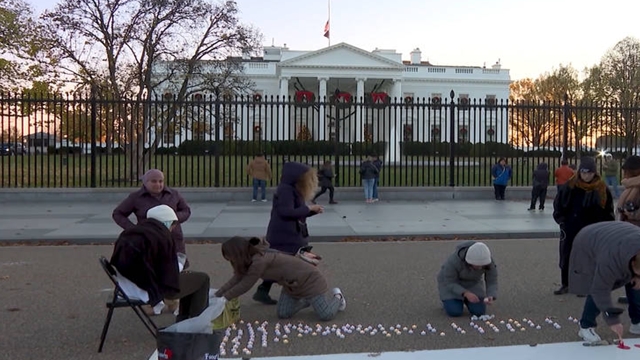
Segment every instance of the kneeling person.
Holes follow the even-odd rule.
[[[277,303],[277,314],[280,319],[288,319],[304,308],[312,306],[321,321],[328,321],[334,318],[338,311],[343,311],[346,307],[346,301],[340,289],[334,288],[329,295],[327,280],[317,267],[295,256],[285,253],[268,249],[268,242],[255,238],[249,240],[241,237],[233,237],[225,242],[222,246],[222,254],[225,260],[230,262],[234,271],[233,277],[216,292],[215,297],[224,297],[228,300],[236,298],[249,291],[260,279],[273,281],[281,285],[282,289],[280,297]]]
[[[595,331],[597,317],[602,311],[605,322],[618,337],[622,339],[623,329],[619,315],[624,311],[613,307],[611,292],[624,286],[628,302],[628,309],[631,322],[629,332],[633,334],[640,334],[640,290],[640,227],[627,222],[610,221],[593,224],[585,227],[576,235],[571,253],[569,265],[569,292],[578,295],[587,295],[585,301],[578,334],[584,341],[595,342],[602,340]]]
[[[465,304],[472,315],[480,316],[486,313],[486,304],[491,304],[495,301],[497,294],[497,269],[488,247],[483,242],[465,241],[457,246],[455,252],[451,254],[442,266],[437,276],[439,295],[445,311],[448,316],[455,317],[462,316]]]

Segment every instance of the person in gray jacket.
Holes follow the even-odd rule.
[[[596,342],[601,340],[600,336],[595,332],[597,316],[602,312],[605,321],[621,340],[624,330],[620,320],[621,309],[614,308],[611,296],[612,291],[624,286],[628,301],[628,308],[631,321],[629,332],[633,334],[640,334],[640,228],[632,224],[618,221],[596,223],[585,227],[576,236],[570,258],[570,268],[569,293],[586,296],[578,334],[583,340],[590,342]]]
[[[450,255],[442,266],[437,276],[439,295],[445,311],[448,316],[455,317],[462,316],[465,304],[472,315],[480,316],[485,314],[487,304],[491,304],[496,300],[498,288],[497,277],[497,267],[486,244],[473,241],[465,241],[458,245],[454,253]]]

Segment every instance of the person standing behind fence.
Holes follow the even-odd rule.
[[[178,221],[175,227],[172,228],[171,233],[176,245],[177,252],[186,254],[186,249],[183,232],[180,224],[188,220],[191,214],[190,208],[184,199],[177,190],[165,186],[163,172],[157,169],[150,169],[143,175],[142,180],[143,184],[141,189],[131,193],[126,199],[115,208],[112,214],[113,220],[121,227],[126,230],[136,225],[128,218],[133,213],[136,217],[138,223],[147,218],[147,213],[149,209],[159,205],[166,205],[175,211]],[[188,260],[185,269],[189,265]]]
[[[272,175],[270,164],[268,162],[265,158],[264,154],[259,154],[251,161],[249,163],[246,168],[246,172],[252,179],[253,191],[252,198],[252,202],[257,201],[258,193],[258,189],[261,188],[261,201],[266,203],[266,189],[267,181],[271,179]]]
[[[505,193],[508,183],[512,176],[512,171],[511,167],[507,164],[506,160],[503,156],[491,169],[491,173],[493,180],[495,200],[505,200]]]
[[[550,173],[548,169],[548,165],[544,162],[539,164],[533,174],[533,182],[530,207],[527,209],[530,211],[535,210],[535,206],[538,199],[540,204],[539,206],[539,210],[544,210],[544,206],[546,198],[548,185],[549,185],[549,179]]]
[[[318,172],[319,184],[321,189],[314,197],[311,203],[315,204],[317,198],[329,190],[329,195],[330,199],[329,204],[338,204],[334,199],[334,192],[333,179],[335,175],[333,170],[331,161],[327,160]]]
[[[556,169],[554,173],[556,186],[558,191],[562,185],[566,183],[575,173],[573,169],[569,166],[568,160],[562,158],[561,162],[561,166]]]
[[[373,161],[372,156],[368,156],[361,164],[359,172],[361,177],[364,190],[365,198],[366,203],[374,203],[373,191],[375,180],[379,173],[379,169],[374,165]]]
[[[553,216],[561,231],[561,237],[559,247],[559,266],[561,270],[561,287],[553,292],[556,296],[568,293],[569,279],[569,263],[574,239],[580,230],[588,225],[600,222],[614,220],[614,213],[612,196],[607,186],[597,173],[595,160],[590,157],[582,157],[577,174],[561,187],[554,200],[554,209]]]
[[[373,195],[372,193],[373,201],[375,202],[379,201],[378,189],[379,185],[380,173],[382,169],[383,163],[377,155],[375,155],[374,154],[372,164],[378,169],[378,173],[375,179],[373,187]]]
[[[617,161],[616,161],[611,154],[605,154],[604,159],[603,170],[605,179],[605,183],[613,189],[613,194],[614,198],[619,198],[620,195],[618,187],[618,183],[619,165]]]

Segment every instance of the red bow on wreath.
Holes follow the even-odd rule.
[[[379,103],[386,103],[388,98],[388,94],[383,92],[378,92],[376,93],[371,93],[372,101],[374,104]]]

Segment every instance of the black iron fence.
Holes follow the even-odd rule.
[[[180,101],[170,94],[150,99],[109,100],[95,96],[30,96],[22,94],[0,94],[0,174],[2,187],[138,187],[141,173],[150,167],[164,170],[167,184],[178,187],[242,187],[251,185],[244,166],[257,154],[264,152],[271,164],[274,176],[269,185],[277,184],[284,161],[299,161],[317,167],[328,159],[334,163],[337,186],[360,186],[359,165],[364,157],[374,155],[382,159],[381,186],[487,186],[491,184],[491,166],[504,156],[513,169],[512,185],[528,186],[537,163],[546,162],[552,170],[558,166],[563,155],[575,164],[583,154],[598,157],[606,151],[620,162],[628,155],[637,153],[639,107],[608,103],[572,103],[565,100],[545,102],[510,102],[505,99],[479,99],[459,98],[452,92],[449,98],[374,98],[352,99],[335,97],[322,101],[296,97],[286,98],[254,96],[233,98],[194,94]]]

